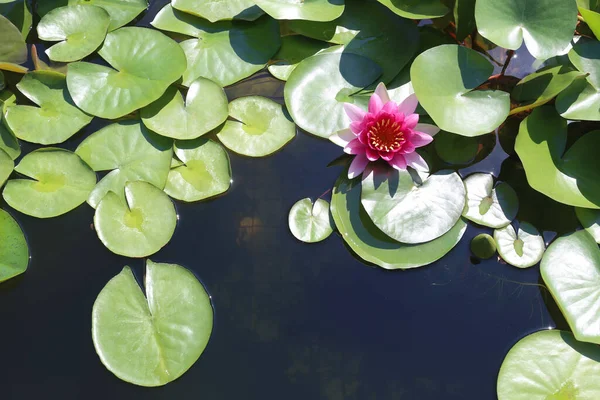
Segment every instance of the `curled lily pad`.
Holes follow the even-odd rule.
[[[280,149],[295,137],[296,131],[295,125],[285,115],[281,105],[269,99],[258,96],[249,96],[234,100],[229,105],[229,114],[236,121],[227,121],[217,136],[225,146],[236,153],[252,157],[261,157],[269,155]]]
[[[582,225],[594,238],[596,242],[600,244],[600,210],[596,210],[580,208],[576,208],[576,214],[578,219]]]
[[[344,11],[344,0],[307,0],[303,1],[291,0],[255,0],[255,3],[263,10],[272,17],[279,20],[298,20],[321,21],[331,21],[339,17]]]
[[[290,35],[282,37],[281,46],[279,50],[272,58],[277,61],[267,67],[269,72],[278,79],[286,81],[292,72],[301,61],[315,54],[329,46],[329,44],[324,42],[312,39],[299,35]]]
[[[90,114],[109,119],[119,118],[147,105],[161,97],[169,85],[181,77],[186,67],[185,55],[176,42],[156,30],[136,27],[125,27],[108,34],[98,54],[104,58],[114,69],[102,65],[83,62],[71,63],[68,68],[67,81],[69,91],[76,105]]]
[[[377,0],[381,3],[397,14],[408,19],[426,19],[442,17],[448,13],[449,9],[445,6],[444,6],[440,0]]]
[[[6,70],[24,73],[28,69],[17,64],[26,63],[28,53],[25,41],[18,28],[13,25],[10,20],[1,15],[0,16],[0,37],[2,37],[2,41],[0,43],[0,70]]]
[[[14,162],[12,158],[5,152],[0,148],[0,187],[2,187],[11,174],[14,168]]]
[[[173,152],[171,140],[157,135],[144,127],[140,122],[132,121],[125,121],[112,124],[92,134],[79,145],[76,152],[84,161],[96,171],[110,171],[96,186],[87,200],[90,205],[95,208],[108,191],[113,191],[124,201],[124,188],[127,181],[147,181],[160,189],[164,188],[169,170]]]
[[[226,192],[231,184],[231,169],[228,154],[221,145],[210,140],[201,138],[191,141],[175,141],[174,149],[176,163],[171,165],[164,191],[173,198],[188,202],[200,201]]]
[[[479,234],[472,239],[470,246],[472,253],[477,257],[481,259],[488,259],[493,257],[497,250],[497,247],[493,237],[488,234]]]
[[[143,386],[157,386],[164,385],[180,377],[196,362],[207,346],[213,328],[213,312],[210,296],[192,272],[178,265],[157,263],[148,260],[146,264],[145,285],[146,297],[142,291],[129,267],[125,267],[121,273],[110,280],[97,297],[92,310],[92,335],[95,348],[102,362],[111,372],[124,381]]]
[[[25,214],[40,218],[48,218],[61,215],[75,208],[84,202],[96,184],[96,176],[92,169],[75,154],[66,150],[55,148],[44,148],[32,152],[26,155],[16,167],[15,171],[29,179],[12,179],[7,182],[3,192],[4,200],[13,208]]]
[[[0,236],[3,240],[0,240],[0,283],[12,278],[25,272],[28,266],[29,260],[29,249],[24,235],[18,223],[12,218],[10,214],[5,211],[0,209]]]
[[[236,19],[240,20],[253,21],[265,13],[256,4],[254,0],[224,0],[208,1],[186,0],[171,0],[173,8],[178,10],[201,17],[211,22]]]
[[[596,378],[600,372],[600,350],[597,346],[577,341],[570,332],[551,330],[546,330],[531,334],[518,342],[507,354],[502,364],[498,377],[497,392],[499,400],[557,400],[580,399],[595,399],[600,391],[600,384]]]
[[[536,264],[541,260],[545,250],[545,246],[543,238],[534,226],[526,222],[521,222],[517,233],[512,225],[508,225],[503,228],[494,230],[494,236],[500,256],[509,264],[519,268],[527,268]]]
[[[299,240],[308,243],[313,243],[322,241],[329,237],[333,230],[331,223],[329,208],[329,203],[322,199],[317,199],[314,204],[309,197],[299,201],[293,205],[289,213],[288,222],[290,230],[294,236]]]
[[[102,8],[94,6],[77,5],[57,8],[45,15],[38,24],[37,29],[39,39],[46,41],[61,41],[48,49],[46,53],[51,60],[59,62],[69,62],[79,60],[94,52],[102,43],[107,33],[110,22],[109,14]]]
[[[464,217],[478,224],[493,228],[502,228],[510,224],[517,214],[519,206],[518,198],[516,193],[512,187],[506,183],[500,183],[495,186],[492,174],[476,173],[466,178],[464,182],[466,188],[467,198],[466,206],[463,212]]]
[[[94,216],[94,226],[101,241],[113,253],[129,257],[145,257],[157,252],[169,242],[174,232],[177,221],[177,215],[173,204],[165,193],[148,182],[137,181],[126,183],[124,189],[125,200],[113,192],[108,192],[99,203]]]
[[[44,144],[51,144],[62,143],[92,121],[93,117],[85,113],[75,106],[69,94],[65,76],[59,73],[50,71],[34,71],[25,75],[21,81],[17,84],[17,88],[28,98],[39,106],[11,105],[7,107],[5,118],[10,129],[18,138],[30,142]]]
[[[228,101],[224,90],[217,84],[205,78],[199,78],[190,85],[184,104],[183,97],[177,88],[171,86],[162,97],[142,110],[141,117],[144,124],[153,131],[163,136],[184,140],[194,139],[209,132],[220,125],[228,118]]]

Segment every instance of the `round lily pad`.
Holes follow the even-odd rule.
[[[143,123],[151,130],[163,136],[184,140],[194,139],[209,132],[220,125],[228,118],[228,101],[224,90],[217,84],[205,78],[199,78],[190,85],[184,104],[183,97],[177,88],[171,86],[160,99],[142,109],[141,116]]]
[[[101,65],[84,62],[69,63],[67,78],[68,89],[76,105],[90,114],[109,119],[119,118],[147,105],[161,97],[169,85],[181,77],[186,68],[185,55],[177,43],[160,32],[151,29],[136,27],[125,27],[109,33],[98,53],[115,69]]]
[[[292,72],[301,61],[311,56],[328,47],[328,43],[312,39],[299,35],[290,35],[282,37],[281,46],[279,50],[273,57],[274,63],[269,65],[268,69],[271,74],[278,79],[286,81]]]
[[[481,173],[476,173],[467,177],[464,182],[466,188],[467,198],[466,206],[463,212],[464,217],[478,224],[492,228],[502,228],[510,224],[517,214],[519,206],[518,198],[516,193],[512,187],[506,183],[498,183],[495,187],[494,182],[494,178],[491,174]]]
[[[594,238],[596,242],[600,244],[600,210],[587,209],[581,208],[576,208],[575,210],[578,219],[582,225]]]
[[[95,348],[103,364],[120,379],[140,386],[159,386],[164,385],[180,377],[196,362],[207,346],[213,328],[213,311],[210,297],[202,285],[191,271],[175,264],[161,264],[148,260],[146,264],[145,285],[145,297],[130,268],[126,266],[121,273],[109,281],[99,294],[94,304],[92,312],[92,336]]]
[[[285,115],[281,105],[269,99],[258,96],[249,96],[234,100],[229,105],[229,114],[236,121],[227,121],[217,136],[225,146],[236,153],[252,157],[261,157],[269,155],[280,149],[295,137],[296,131],[295,125]]]
[[[550,400],[595,399],[600,391],[600,384],[596,378],[600,372],[600,350],[597,346],[577,341],[570,332],[552,330],[547,330],[534,333],[519,341],[507,354],[502,364],[498,377],[497,392],[499,400]]]
[[[375,226],[361,205],[361,182],[357,180],[349,180],[345,170],[337,180],[333,190],[331,205],[331,213],[336,226],[342,238],[355,253],[366,262],[372,263],[386,269],[408,269],[424,266],[432,263],[441,258],[454,248],[464,235],[467,225],[463,219],[459,219],[452,229],[437,239],[424,244],[414,245],[400,243],[388,237]]]
[[[488,234],[479,234],[472,239],[470,246],[471,252],[477,257],[481,259],[488,259],[494,256],[497,250],[496,244],[492,236]]]
[[[399,171],[388,167],[376,166],[363,174],[361,199],[363,207],[375,225],[391,238],[403,243],[413,244],[429,242],[443,235],[453,228],[460,218],[465,204],[465,187],[459,175],[451,171],[441,171],[431,175],[421,183],[415,183],[409,171]]]
[[[6,107],[5,120],[12,132],[20,139],[30,142],[42,144],[52,144],[61,143],[65,141],[91,122],[93,117],[87,114],[74,105],[67,89],[67,83],[64,75],[54,71],[34,71],[25,75],[17,85],[18,90],[40,107],[21,105],[10,105]]]
[[[87,200],[92,207],[96,208],[101,199],[110,191],[115,193],[124,201],[124,186],[129,181],[146,181],[160,189],[164,188],[169,171],[173,152],[172,147],[172,140],[160,136],[146,129],[144,125],[136,121],[125,121],[112,124],[92,134],[79,145],[75,152],[95,171],[110,171],[96,186]]]
[[[10,214],[5,211],[0,209],[0,236],[3,240],[0,240],[0,283],[12,278],[25,272],[28,266],[29,260],[29,249],[24,235],[18,223],[14,220]]]
[[[49,218],[64,214],[85,202],[96,183],[96,175],[89,166],[75,154],[66,150],[55,148],[43,148],[32,152],[26,155],[14,169],[27,179],[12,179],[7,182],[3,192],[4,200],[13,208],[25,214],[40,218]]]
[[[165,193],[151,184],[143,181],[126,182],[124,190],[125,200],[113,192],[108,192],[99,203],[94,216],[94,226],[101,241],[113,253],[129,257],[146,257],[157,252],[169,242],[174,232],[177,221],[177,215],[173,203]]]
[[[290,230],[294,236],[299,240],[308,243],[313,243],[322,241],[329,237],[333,230],[331,223],[329,208],[329,203],[322,199],[317,199],[314,204],[309,197],[295,203],[290,210],[288,218],[288,222]]]
[[[11,174],[14,168],[14,162],[12,158],[5,152],[0,148],[0,187],[2,187]]]
[[[536,264],[541,260],[545,250],[545,244],[543,238],[534,226],[526,222],[521,222],[517,233],[512,225],[508,225],[503,228],[494,230],[494,238],[500,255],[504,261],[513,266],[520,268],[527,268]]]
[[[173,198],[188,202],[200,201],[226,192],[231,184],[231,168],[228,154],[221,145],[210,140],[200,138],[192,141],[176,141],[174,145],[175,163],[169,172],[164,191]]]
[[[408,19],[428,19],[441,17],[447,14],[450,10],[439,0],[377,0],[381,3],[397,14]]]
[[[12,22],[0,14],[0,37],[2,37],[2,41],[0,43],[0,70],[8,70],[22,73],[28,69],[17,64],[26,63],[28,53],[26,43],[19,30]]]
[[[255,3],[264,11],[272,17],[279,20],[298,20],[321,21],[331,21],[339,17],[344,11],[344,0],[306,0],[302,1],[292,0],[255,0]]]
[[[471,49],[456,45],[442,45],[426,51],[419,55],[412,64],[411,71],[412,84],[421,105],[429,114],[436,124],[443,130],[465,136],[478,136],[491,132],[501,124],[508,116],[510,109],[510,97],[508,93],[498,90],[474,90],[488,79],[493,71],[493,66],[483,55]]]
[[[47,49],[46,53],[51,60],[59,62],[70,62],[82,59],[95,51],[102,43],[107,33],[110,22],[110,16],[103,8],[94,6],[81,5],[56,8],[45,15],[37,25],[38,38],[45,41],[59,41],[61,42]]]
[[[178,10],[201,17],[211,22],[234,19],[239,20],[253,21],[265,13],[256,4],[254,0],[226,0],[208,1],[186,0],[171,0],[173,8]]]

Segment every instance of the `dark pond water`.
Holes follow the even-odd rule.
[[[101,244],[92,228],[93,210],[85,204],[64,216],[43,221],[17,213],[0,200],[0,208],[8,210],[25,229],[33,257],[26,275],[0,285],[0,327],[2,399],[26,399],[55,397],[65,399],[275,399],[372,400],[495,399],[496,376],[506,351],[519,339],[529,333],[556,325],[547,309],[548,295],[539,282],[539,268],[519,270],[492,260],[475,264],[470,260],[469,241],[483,230],[471,226],[460,244],[446,257],[433,265],[410,271],[389,272],[365,265],[353,257],[337,234],[314,246],[296,241],[287,229],[288,210],[300,197],[317,197],[331,188],[342,169],[326,165],[341,154],[338,146],[299,132],[296,138],[278,154],[260,160],[231,155],[234,185],[226,195],[209,202],[192,204],[176,203],[180,221],[172,241],[151,259],[160,262],[175,262],[193,270],[206,286],[215,304],[215,326],[209,345],[200,359],[182,378],[162,388],[145,389],[122,382],[105,369],[95,353],[91,336],[91,311],[94,300],[107,281],[129,264],[141,280],[144,262],[114,255]],[[282,101],[282,85],[264,73],[227,91],[231,98],[259,93]],[[486,160],[469,169],[499,172],[504,155],[499,146]],[[107,123],[100,120],[63,145],[72,150],[85,136]],[[152,10],[139,23],[151,21]],[[164,1],[152,3],[155,13]]]

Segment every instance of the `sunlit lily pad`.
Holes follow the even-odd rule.
[[[236,19],[250,21],[254,21],[264,13],[256,4],[254,0],[215,0],[211,1],[185,0],[171,0],[172,5],[175,9],[204,18],[212,22]]]
[[[181,77],[186,67],[185,55],[176,42],[156,30],[136,27],[125,27],[108,34],[98,54],[104,58],[114,69],[102,65],[84,62],[71,63],[68,68],[67,81],[70,94],[77,106],[90,114],[109,119],[119,118],[147,105],[161,97],[169,85]]]
[[[582,225],[594,238],[596,242],[600,244],[600,210],[596,210],[580,208],[576,208],[576,214],[578,219]]]
[[[498,400],[549,400],[596,399],[600,390],[600,382],[596,378],[600,372],[600,347],[577,341],[570,332],[551,330],[545,330],[530,335],[519,341],[509,352],[503,362],[499,373],[497,385]]]
[[[466,188],[467,198],[466,206],[463,212],[464,217],[480,225],[495,228],[502,228],[510,224],[517,214],[519,206],[518,198],[516,193],[512,187],[506,183],[499,183],[494,186],[494,178],[491,174],[481,173],[476,173],[466,178],[464,182]]]
[[[513,226],[509,225],[503,228],[494,230],[494,236],[500,256],[509,264],[519,268],[527,268],[536,264],[541,260],[545,250],[545,244],[543,238],[534,226],[526,222],[521,222],[519,226],[518,232],[516,232]]]
[[[322,41],[312,39],[299,35],[290,35],[282,37],[282,41],[280,49],[272,58],[277,61],[267,67],[269,72],[278,79],[286,81],[292,72],[301,61],[315,54],[329,46],[329,44]]]
[[[477,136],[491,132],[501,124],[507,117],[510,109],[510,99],[508,93],[498,90],[473,90],[488,79],[493,71],[493,66],[483,55],[471,49],[456,45],[442,45],[426,51],[417,57],[411,67],[411,75],[413,87],[421,105],[429,114],[436,124],[443,130],[465,136]]]
[[[600,13],[580,6],[578,8],[579,12],[585,21],[596,37],[596,38],[600,37]]]
[[[96,171],[110,171],[96,186],[87,200],[92,207],[96,208],[101,199],[110,191],[116,193],[124,201],[124,188],[127,181],[146,181],[160,189],[164,188],[168,175],[173,152],[171,140],[157,135],[144,127],[140,122],[132,121],[125,121],[110,125],[92,134],[79,145],[76,152],[84,161]]]
[[[448,8],[442,4],[441,0],[377,0],[381,3],[397,14],[405,18],[412,19],[426,19],[442,17],[449,12]]]
[[[2,150],[14,160],[21,154],[21,149],[18,140],[12,132],[8,128],[3,121],[3,117],[9,105],[13,105],[16,100],[15,96],[8,91],[0,92],[0,150]]]
[[[321,21],[331,21],[339,17],[344,11],[344,0],[304,0],[300,1],[296,0],[253,0],[261,9],[274,18],[280,20],[298,20]]]
[[[6,70],[18,72],[22,72],[27,71],[27,68],[18,65],[26,62],[28,53],[25,41],[18,28],[13,25],[8,19],[1,15],[0,16],[0,36],[2,39],[0,42],[0,70]]]
[[[24,179],[12,179],[7,182],[3,192],[4,200],[13,208],[25,214],[40,218],[49,218],[64,214],[85,202],[96,183],[96,176],[92,169],[75,154],[66,150],[55,148],[44,148],[32,152],[26,155],[15,168],[15,171],[24,176]]]
[[[170,87],[162,97],[142,110],[141,117],[144,124],[153,131],[163,136],[184,140],[194,139],[209,132],[220,125],[228,118],[228,101],[224,90],[217,84],[205,78],[199,78],[191,84],[186,96],[185,103],[182,95],[176,87]]]
[[[75,106],[68,92],[66,79],[64,75],[56,72],[48,71],[36,71],[26,74],[17,85],[18,90],[40,107],[21,105],[11,105],[7,107],[5,117],[7,123],[12,132],[20,139],[30,142],[44,144],[51,144],[62,143],[92,121],[93,117],[85,113]]]
[[[333,230],[329,208],[329,203],[322,199],[318,199],[313,203],[310,198],[305,198],[295,203],[292,207],[289,213],[288,220],[289,228],[292,233],[298,240],[309,243],[319,242],[329,237]]]
[[[465,203],[465,187],[459,175],[451,171],[441,171],[431,175],[421,183],[415,183],[409,171],[400,171],[391,168],[376,166],[370,171],[363,173],[361,202],[364,208],[375,225],[391,238],[403,243],[413,244],[429,242],[445,234],[454,227],[461,216]]]
[[[479,234],[473,238],[470,244],[470,248],[472,253],[477,257],[481,259],[489,259],[494,256],[497,250],[497,247],[493,237],[488,234]]]
[[[51,60],[59,62],[69,62],[79,60],[94,52],[102,43],[106,35],[110,22],[109,14],[101,7],[81,5],[56,8],[45,15],[38,24],[37,29],[39,39],[52,42],[57,41],[61,42],[47,49],[46,53]]]
[[[5,211],[0,209],[0,236],[3,240],[0,240],[0,283],[12,278],[25,272],[28,266],[29,260],[29,249],[24,235],[18,223],[12,218],[10,214]]]
[[[210,140],[200,138],[192,141],[176,141],[174,145],[175,163],[172,163],[164,191],[173,198],[188,202],[200,201],[226,192],[231,184],[231,168],[228,154],[221,145]]]
[[[0,187],[2,187],[11,174],[14,168],[14,162],[12,158],[4,151],[0,148]]]
[[[145,297],[129,266],[125,267],[121,273],[109,281],[97,297],[92,310],[92,335],[95,348],[103,364],[113,373],[122,380],[142,386],[159,386],[169,383],[184,374],[197,360],[207,346],[213,325],[213,311],[210,297],[202,285],[191,271],[175,264],[161,264],[148,260],[145,276]]]
[[[216,136],[228,148],[236,153],[252,157],[261,157],[269,155],[280,149],[295,137],[296,128],[293,122],[285,115],[281,105],[267,98],[258,96],[249,96],[236,99],[229,104],[229,114],[234,120],[228,120]]]

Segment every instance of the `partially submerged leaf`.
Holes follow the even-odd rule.
[[[466,189],[467,199],[466,206],[463,212],[464,217],[480,225],[492,228],[501,228],[509,225],[516,216],[518,211],[519,205],[517,194],[511,186],[506,183],[499,183],[494,186],[494,177],[490,174],[480,173],[476,173],[467,177],[464,181]]]
[[[3,240],[0,240],[0,283],[12,278],[25,272],[28,266],[29,260],[29,249],[24,235],[18,223],[14,220],[10,214],[5,211],[0,209],[0,236]]]
[[[545,250],[544,240],[536,228],[532,225],[526,222],[521,222],[517,233],[511,224],[503,228],[494,230],[494,238],[497,244],[498,252],[504,261],[513,266],[520,268],[527,268],[535,265],[541,260]]]
[[[288,222],[290,230],[294,236],[299,240],[308,243],[313,243],[322,241],[329,237],[333,230],[331,223],[329,208],[329,203],[322,199],[318,199],[313,203],[310,198],[305,198],[295,203],[290,210],[288,218]]]

